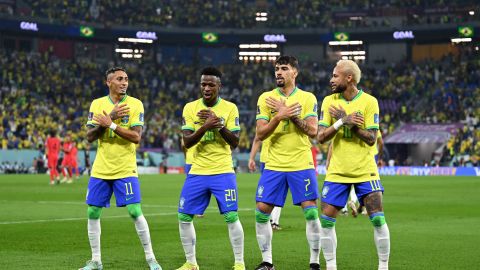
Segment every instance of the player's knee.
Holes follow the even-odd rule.
[[[255,214],[256,222],[259,223],[265,223],[269,222],[270,218],[270,214],[268,214],[264,213],[257,209],[256,208]]]
[[[186,214],[182,213],[178,213],[178,220],[182,222],[192,222],[193,220],[194,215]]]
[[[370,220],[373,225],[373,226],[377,227],[381,227],[382,225],[386,224],[386,219],[385,221],[384,213],[382,212],[377,212],[379,213],[375,213],[370,216]]]
[[[229,211],[231,212],[228,212],[223,215],[226,222],[227,223],[233,223],[237,221],[238,220],[239,220],[238,212],[234,211]]]
[[[336,219],[334,218],[323,215],[322,215],[320,219],[322,228],[331,228],[335,227]]]
[[[310,206],[303,209],[304,215],[306,220],[315,220],[319,218],[318,208],[315,206]]]
[[[102,209],[101,207],[94,206],[90,206],[90,204],[87,209],[87,214],[89,219],[99,219],[101,215]]]
[[[140,204],[138,203],[134,204],[131,204],[127,205],[127,209],[130,216],[135,219],[139,217],[143,214],[141,208]]]

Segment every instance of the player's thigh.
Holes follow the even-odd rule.
[[[287,173],[287,182],[289,187],[292,194],[292,200],[295,205],[299,205],[303,202],[308,201],[314,201],[319,198],[317,177],[316,177],[314,169],[303,170],[290,172]]]
[[[336,207],[342,208],[346,205],[348,198],[350,190],[352,184],[348,183],[337,183],[326,180],[323,185],[321,197],[322,207],[324,207],[323,204],[327,204]]]
[[[109,180],[105,180],[93,177],[90,177],[87,190],[86,199],[86,204],[101,207],[109,207],[111,198],[113,191],[113,183]]]
[[[256,199],[257,202],[261,202],[277,206],[283,207],[285,202],[288,191],[287,176],[287,172],[282,172],[265,169],[261,175],[257,188]]]
[[[224,213],[238,210],[238,191],[236,181],[236,175],[233,173],[226,173],[212,176],[209,183],[211,193],[215,196],[220,213]]]
[[[377,210],[382,209],[383,212],[382,195],[384,191],[384,188],[380,180],[371,180],[365,182],[357,183],[354,185],[357,196],[361,205],[367,206],[367,210],[368,212]],[[367,200],[367,197],[371,197],[372,200]],[[373,194],[377,192],[379,194]],[[367,201],[371,201],[368,204]]]
[[[114,181],[113,187],[116,200],[116,205],[119,207],[124,206],[129,204],[140,203],[141,201],[140,183],[139,182],[138,177],[128,177],[115,180]]]
[[[181,191],[178,208],[178,212],[186,214],[203,214],[209,203],[211,194],[209,188],[210,175],[196,175],[188,174],[185,181]]]

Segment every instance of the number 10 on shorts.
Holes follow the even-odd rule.
[[[234,189],[226,189],[225,192],[225,200],[226,202],[231,201],[236,201],[236,190]]]

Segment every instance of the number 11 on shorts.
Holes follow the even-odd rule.
[[[126,195],[132,195],[134,194],[133,191],[131,182],[127,183],[125,183]]]

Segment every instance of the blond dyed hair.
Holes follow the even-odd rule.
[[[361,78],[361,71],[357,63],[352,60],[339,60],[336,65],[336,66],[341,68],[343,73],[348,76],[348,75],[352,75],[352,77],[356,84],[358,84],[360,82]]]

